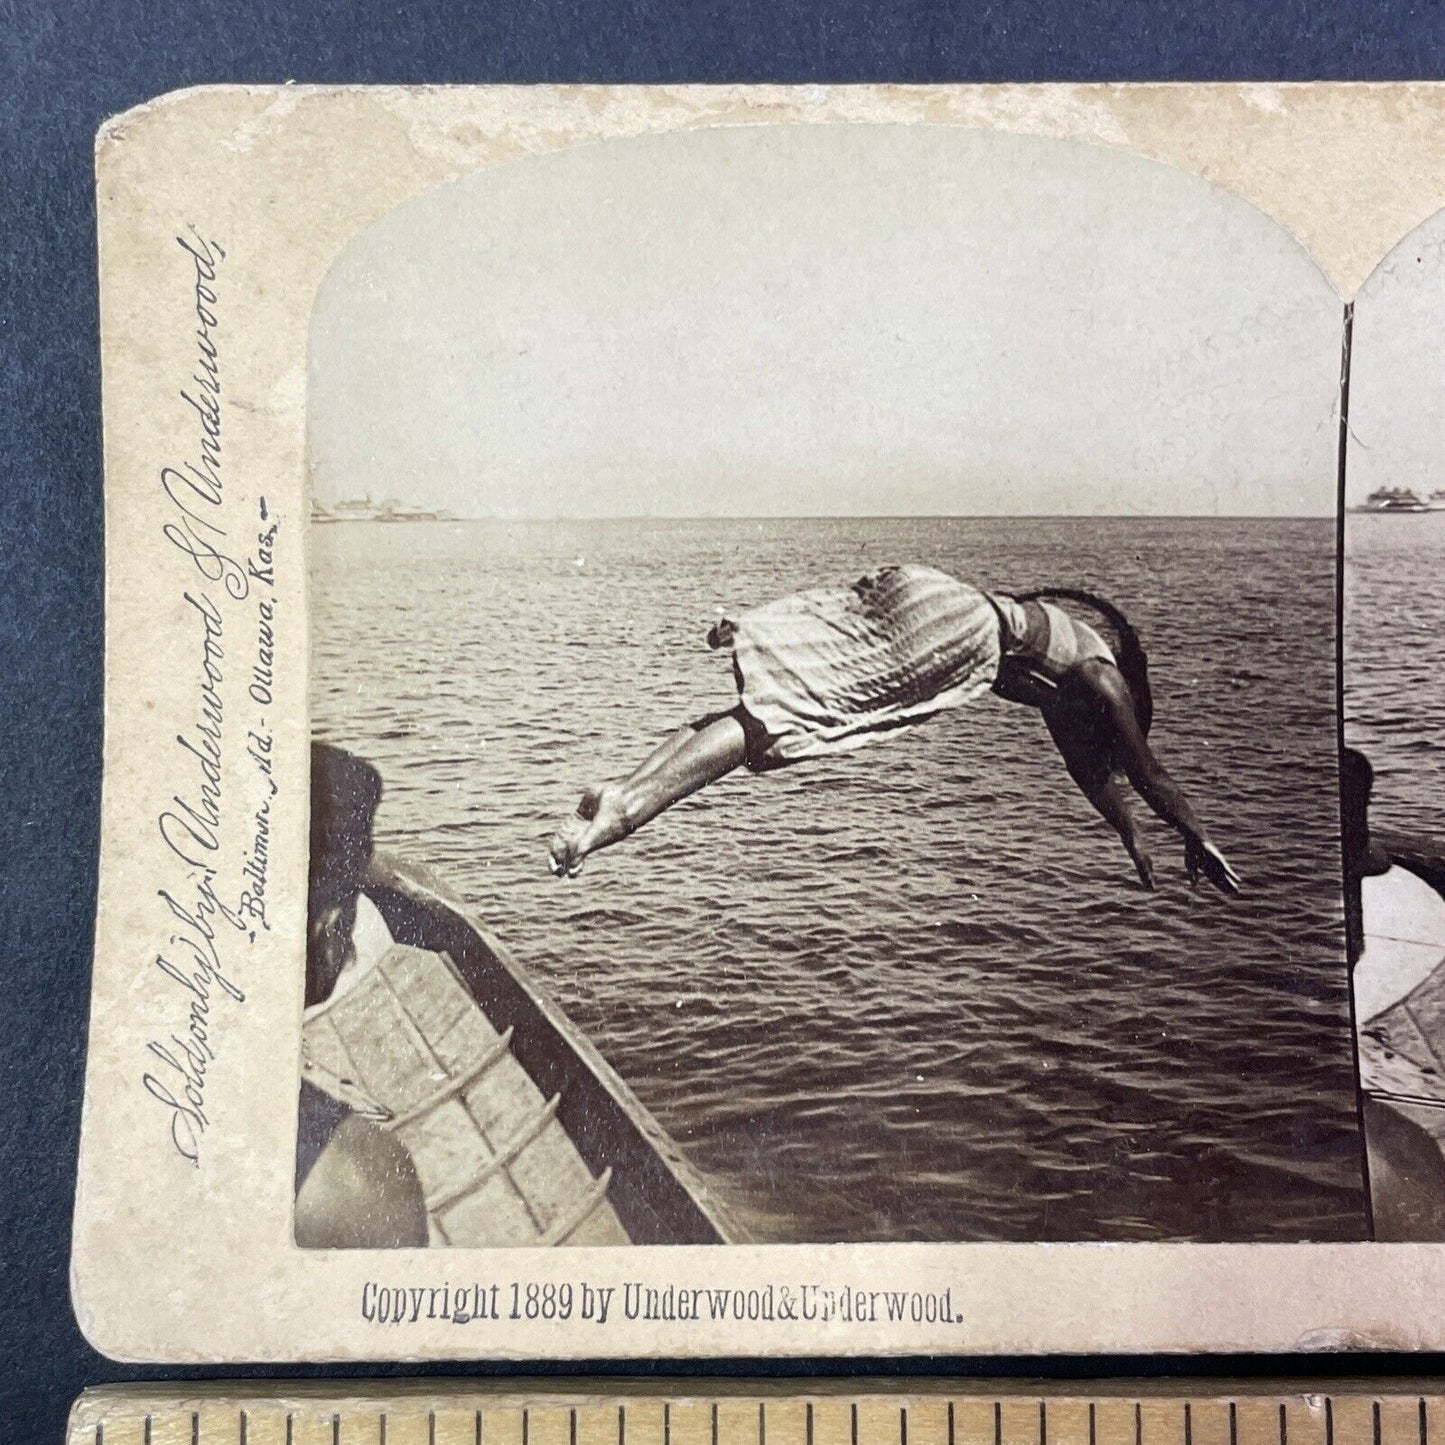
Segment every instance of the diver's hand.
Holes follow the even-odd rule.
[[[1151,856],[1140,842],[1126,842],[1125,847],[1135,866],[1142,888],[1153,891],[1156,885],[1154,868]]]
[[[1197,888],[1201,874],[1223,893],[1236,897],[1240,890],[1240,879],[1223,854],[1208,840],[1195,836],[1186,839],[1185,852],[1185,864],[1191,885]]]

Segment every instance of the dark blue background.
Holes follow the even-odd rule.
[[[6,843],[0,910],[0,1426],[9,1440],[59,1441],[70,1399],[87,1383],[164,1374],[116,1366],[91,1353],[75,1328],[68,1300],[67,1269],[94,898],[101,730],[102,532],[92,137],[103,118],[165,91],[202,82],[879,81],[1445,78],[1445,17],[1436,3],[1203,0],[1196,4],[1059,0],[892,4],[885,0],[631,0],[602,6],[571,0],[495,0],[471,10],[430,0],[362,0],[354,5],[202,0],[182,6],[0,0],[0,606],[0,835]],[[1214,1361],[1211,1372],[1295,1371],[1324,1361]],[[1078,1373],[1083,1363],[1017,1362],[1009,1373]],[[1440,1359],[1376,1360],[1351,1367],[1439,1369]],[[940,1368],[944,1362],[915,1361],[902,1369]],[[1117,1374],[1131,1363],[1092,1362]]]

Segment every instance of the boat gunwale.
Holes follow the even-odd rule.
[[[520,993],[518,1000],[560,1047],[560,1052],[535,1044],[554,1066],[542,1072],[571,1075],[574,1088],[543,1082],[533,1064],[534,1038],[542,1031],[514,1018],[506,1023],[515,1030],[510,1051],[536,1083],[564,1095],[559,1117],[584,1161],[595,1175],[610,1167],[615,1189],[611,1202],[635,1242],[649,1244],[733,1243],[739,1233],[710,1194],[703,1178],[637,1096],[528,969],[480,920],[474,910],[452,894],[427,867],[379,850],[373,856],[362,888],[392,928],[381,893],[390,893],[426,917],[439,914],[462,928],[482,955],[465,959],[449,948],[454,969],[495,1026],[499,1023],[476,986],[475,975],[498,969]],[[575,1097],[577,1071],[590,1080],[592,1094],[603,1094],[622,1129],[617,1141],[621,1151],[637,1156],[631,1164],[613,1155],[605,1157],[590,1143],[594,1136],[614,1130],[611,1123],[575,1117],[580,1107]],[[632,1187],[639,1160],[653,1161],[652,1181],[672,1198],[659,1200],[645,1185]],[[692,1217],[681,1221],[676,1238],[657,1239],[657,1225],[678,1212]]]

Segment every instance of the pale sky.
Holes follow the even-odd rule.
[[[1378,486],[1405,486],[1423,495],[1445,486],[1445,213],[1438,213],[1410,235],[1385,258],[1363,286],[1356,300],[1350,405],[1350,442],[1346,472],[1346,504],[1355,505]]]
[[[324,283],[313,315],[309,385],[312,474],[319,501],[369,494],[479,516],[946,514],[1092,513],[1326,515],[1334,512],[1341,301],[1311,260],[1275,222],[1199,179],[1135,156],[1072,142],[942,127],[826,126],[724,128],[585,145],[483,171],[403,204],[350,243]]]

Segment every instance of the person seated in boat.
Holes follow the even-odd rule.
[[[1226,894],[1237,894],[1240,880],[1147,740],[1154,714],[1147,655],[1133,626],[1114,604],[1085,591],[1058,587],[1011,596],[987,593],[925,565],[882,567],[846,587],[804,591],[721,622],[708,634],[710,646],[731,648],[739,703],[679,728],[626,778],[586,790],[575,814],[551,838],[549,865],[556,876],[575,877],[590,854],[621,841],[669,807],[742,765],[759,772],[871,743],[992,689],[999,698],[1038,710],[1075,786],[1118,834],[1145,888],[1155,887],[1155,870],[1127,794],[1128,786],[1183,839],[1185,868],[1193,884],[1202,876]],[[1067,600],[1093,612],[1114,635],[1114,644],[1059,604]]]
[[[1445,1016],[1439,1007],[1445,963],[1441,957],[1441,899],[1445,899],[1445,847],[1422,837],[1374,836],[1368,819],[1375,773],[1365,754],[1345,747],[1340,754],[1341,813],[1345,879],[1345,920],[1359,1066],[1361,1116],[1367,1160],[1373,1239],[1392,1242],[1437,1242],[1445,1238],[1445,1088],[1434,1063],[1445,1042]]]
[[[410,1154],[397,1138],[364,1116],[334,1080],[330,1090],[303,1076],[299,1099],[294,1232],[298,1246],[320,1248],[380,1248],[427,1245],[429,1233],[421,1186]],[[332,997],[360,969],[391,945],[390,935],[378,912],[362,891],[371,862],[373,821],[382,791],[380,775],[371,765],[335,746],[313,742],[311,827],[305,1003],[308,1011]]]

